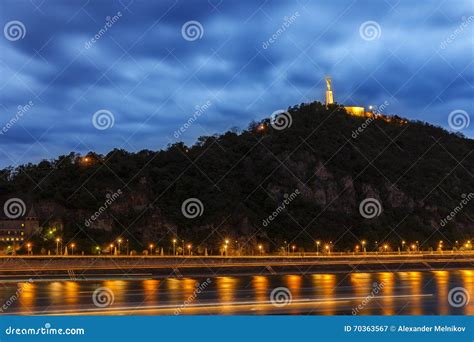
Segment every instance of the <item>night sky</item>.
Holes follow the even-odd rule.
[[[277,110],[303,102],[324,101],[325,75],[332,76],[335,101],[347,105],[385,105],[384,113],[430,122],[453,131],[448,119],[451,112],[461,113],[464,122],[459,130],[468,137],[474,137],[474,1],[334,1],[242,1],[168,1],[122,0],[118,1],[40,0],[0,0],[0,166],[12,166],[54,157],[74,151],[84,153],[91,151],[106,153],[115,147],[135,151],[143,149],[158,150],[178,141],[193,144],[199,136],[224,132],[233,127],[246,128],[251,120],[261,120]],[[191,117],[193,122],[186,129],[182,127]]]

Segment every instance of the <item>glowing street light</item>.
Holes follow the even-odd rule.
[[[317,251],[317,255],[319,255],[319,251],[320,241],[318,240],[316,241]]]
[[[118,254],[120,254],[121,250],[120,246],[121,246],[122,239],[120,238],[117,240],[118,244]]]
[[[152,244],[149,245],[150,251],[150,256],[153,252],[154,245]]]
[[[365,244],[366,246],[366,242],[367,241],[363,240],[362,239],[361,244],[363,248],[364,253],[366,253],[366,249]]]
[[[110,249],[110,253],[112,256],[113,252],[113,249],[114,245],[112,244],[109,245]]]
[[[70,246],[71,247],[71,251],[72,255],[74,255],[74,251],[75,245],[73,242]]]
[[[189,255],[191,255],[191,249],[192,245],[190,244],[188,244],[187,247],[188,247]]]
[[[388,250],[388,245],[386,244],[385,243],[383,247],[385,252]]]
[[[28,255],[32,254],[31,249],[31,243],[27,243],[27,253]]]
[[[260,243],[260,245],[258,245],[258,249],[259,249],[261,256],[263,252],[263,247]]]
[[[176,246],[177,240],[175,239],[172,240],[173,244],[173,254],[175,257],[176,253]]]
[[[58,236],[55,241],[56,241],[56,255],[59,255],[59,244],[61,240]]]
[[[294,244],[292,247],[293,254],[295,251],[296,247]]]

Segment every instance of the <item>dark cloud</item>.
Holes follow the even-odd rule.
[[[0,28],[13,20],[20,20],[26,27],[26,37],[15,42],[0,36],[0,128],[8,124],[9,128],[0,138],[0,166],[36,161],[75,150],[81,152],[95,150],[104,153],[116,147],[132,150],[162,148],[176,140],[173,134],[206,103],[210,103],[179,139],[192,144],[198,136],[222,132],[235,126],[245,128],[249,121],[267,116],[276,110],[303,102],[323,99],[325,74],[333,77],[336,101],[344,103],[364,105],[390,103],[387,111],[411,118],[424,120],[448,128],[448,114],[459,108],[473,115],[473,44],[474,10],[469,0],[436,5],[409,1],[232,1],[146,1],[142,0],[68,1],[53,0],[42,2],[3,0],[0,4]],[[102,131],[93,126],[93,114],[102,109],[108,109],[114,116],[114,126]],[[194,41],[184,39],[181,31],[183,24],[192,20],[198,21],[204,29],[202,38]],[[382,31],[377,40],[363,40],[359,30],[362,24],[374,20]],[[18,106],[23,106],[31,100],[35,105],[16,121]],[[107,17],[111,18],[121,12],[112,27],[105,28]],[[472,125],[462,132],[472,137]]]

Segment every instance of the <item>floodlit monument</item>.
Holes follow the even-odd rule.
[[[327,77],[325,78],[327,87],[326,92],[326,106],[327,106],[334,103],[333,96],[333,94],[331,86],[331,78],[329,77]]]

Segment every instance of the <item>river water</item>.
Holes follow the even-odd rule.
[[[474,315],[474,270],[417,272],[337,273],[299,275],[247,276],[223,276],[208,278],[154,279],[121,279],[74,281],[6,282],[0,283],[0,301],[2,314],[103,314],[126,315],[173,315],[216,314],[220,315],[253,314],[372,315]]]

